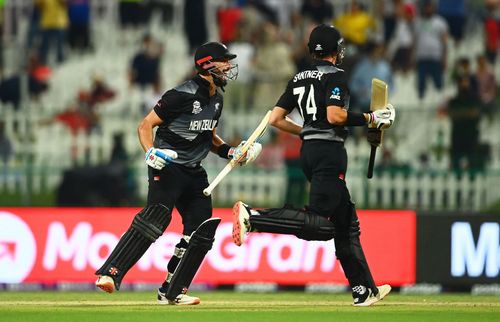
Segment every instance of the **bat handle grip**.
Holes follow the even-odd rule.
[[[368,167],[367,176],[368,179],[371,179],[373,176],[374,165],[377,148],[377,146],[372,145],[370,155]]]

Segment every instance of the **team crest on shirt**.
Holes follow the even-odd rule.
[[[215,107],[215,111],[218,111],[220,103],[216,103],[214,107]]]
[[[330,99],[335,99],[340,100],[340,89],[337,87],[335,87],[332,91],[332,96],[331,94]]]
[[[192,112],[193,114],[197,114],[201,112],[202,110],[201,105],[200,107],[200,102],[198,101],[194,101],[193,104],[193,108]]]

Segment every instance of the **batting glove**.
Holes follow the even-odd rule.
[[[174,159],[178,157],[177,153],[175,151],[168,149],[158,149],[151,147],[145,154],[145,161],[147,165],[157,170],[161,170],[167,164]]]
[[[368,114],[369,116],[368,125],[370,128],[385,129],[389,128],[393,124],[395,120],[396,112],[392,104],[388,104],[385,108],[378,110],[372,112]]]
[[[236,161],[241,165],[245,165],[254,161],[258,156],[262,150],[262,146],[260,143],[256,142],[250,145],[246,152],[242,152],[242,148],[246,141],[242,141],[238,146],[230,149],[228,154],[230,158]]]

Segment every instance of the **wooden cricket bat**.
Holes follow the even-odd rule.
[[[372,79],[371,98],[370,107],[371,111],[378,110],[383,108],[387,105],[388,101],[388,85],[383,81],[379,79],[374,78]],[[369,179],[373,177],[373,172],[376,152],[378,145],[372,145],[370,155],[367,176]],[[381,144],[383,137],[383,131],[382,129],[381,140]]]
[[[243,155],[257,139],[263,135],[267,127],[271,113],[271,111],[268,111],[257,127],[253,132],[248,138],[245,143],[241,148]],[[235,160],[231,159],[228,163],[219,173],[206,189],[204,189],[203,192],[205,196],[209,196],[213,190],[232,169],[238,165],[239,160]]]

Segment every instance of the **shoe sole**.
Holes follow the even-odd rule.
[[[183,306],[186,305],[197,305],[201,303],[200,299],[198,299],[191,302],[187,303],[178,303],[174,301],[168,301],[168,304],[171,305]]]
[[[233,207],[233,226],[232,235],[233,241],[237,246],[241,246],[242,245],[244,240],[244,235],[243,237],[241,231],[240,214],[240,210],[242,206],[242,202],[237,202]]]
[[[113,283],[114,282],[106,282],[102,283],[96,283],[96,286],[99,288],[103,291],[107,293],[113,293],[115,289]]]
[[[392,289],[389,285],[387,286],[389,286],[387,290],[383,292],[382,291],[379,287],[379,295],[376,297],[370,298],[365,301],[365,302],[357,304],[353,304],[354,306],[365,307],[370,306],[382,300],[389,294]]]

